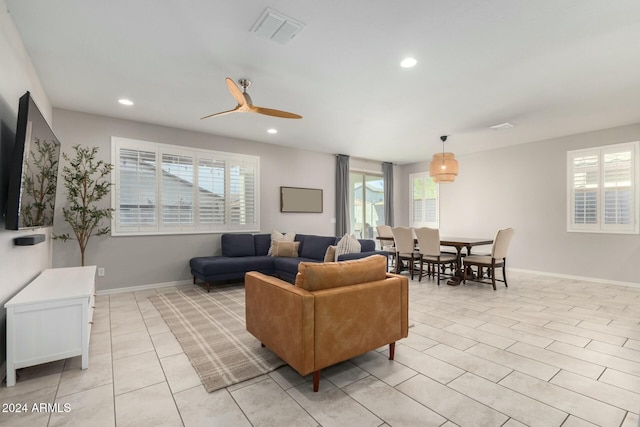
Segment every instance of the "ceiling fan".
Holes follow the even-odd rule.
[[[237,112],[249,112],[256,113],[283,118],[300,119],[302,116],[292,113],[284,111],[254,106],[250,96],[245,90],[251,85],[251,81],[247,79],[241,79],[237,81],[242,87],[244,91],[240,91],[240,89],[230,77],[225,78],[228,89],[238,104],[234,109],[213,114],[200,118],[202,119]]]

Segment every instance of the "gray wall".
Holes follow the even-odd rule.
[[[237,153],[252,154],[260,157],[260,222],[262,232],[278,231],[311,234],[334,235],[335,226],[331,221],[335,214],[335,156],[310,152],[274,145],[253,142],[153,125],[58,109],[54,109],[54,130],[62,144],[62,150],[70,154],[72,145],[97,146],[102,159],[111,162],[111,137],[116,136],[168,144],[172,144]],[[191,278],[188,262],[191,257],[220,254],[220,234],[179,235],[115,237],[107,236],[93,237],[87,249],[86,264],[105,268],[105,277],[97,277],[97,289],[102,290],[161,283],[181,282]],[[323,189],[323,214],[280,213],[279,186],[294,186]],[[73,266],[80,264],[80,254],[75,241],[63,242],[55,241],[54,245],[53,262],[55,267]],[[56,212],[55,231],[59,233],[69,231],[60,212]],[[64,190],[59,186],[57,204],[58,211],[66,203]]]
[[[473,237],[493,237],[499,228],[515,227],[516,231],[507,262],[510,267],[526,270],[636,284],[640,284],[640,235],[629,235],[586,233],[567,233],[566,228],[567,219],[566,154],[568,150],[640,140],[640,124],[638,124],[471,154],[458,157],[460,173],[454,183],[440,185],[440,227],[442,235]],[[428,171],[428,161],[402,166],[397,222],[407,225],[409,220],[409,173]]]
[[[14,144],[19,97],[29,90],[47,120],[51,119],[51,108],[48,98],[30,61],[29,57],[9,16],[4,0],[0,0],[0,63],[0,173],[3,177],[0,183],[4,187],[0,193],[6,198],[6,181],[7,169],[10,165],[11,149]],[[6,324],[4,304],[43,270],[51,266],[51,252],[50,229],[39,229],[27,231],[6,231],[4,217],[0,222],[0,367],[4,364],[6,357]],[[36,233],[46,233],[46,242],[34,246],[15,247],[12,240],[16,237]],[[0,205],[4,206],[6,199]]]

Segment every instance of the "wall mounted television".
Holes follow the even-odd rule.
[[[53,226],[59,160],[60,156],[60,143],[32,98],[28,91],[20,98],[17,121],[16,137],[11,164],[7,196],[5,228],[11,230],[28,229]]]

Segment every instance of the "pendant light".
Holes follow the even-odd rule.
[[[442,153],[434,154],[428,170],[435,183],[441,183],[453,182],[458,173],[458,163],[453,153],[447,152],[444,151],[444,143],[447,139],[446,135],[440,137],[443,146]]]

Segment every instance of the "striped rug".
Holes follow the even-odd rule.
[[[200,377],[205,389],[209,392],[268,373],[285,364],[280,358],[266,348],[261,347],[261,343],[245,330],[245,298],[243,285],[232,286],[212,287],[210,293],[197,288],[157,294],[149,298],[160,313],[179,342]]]

